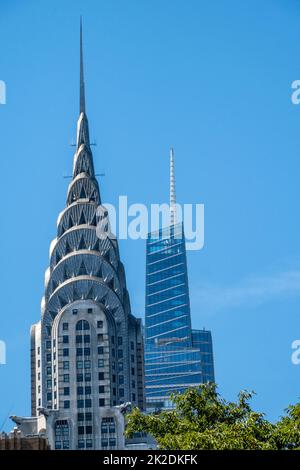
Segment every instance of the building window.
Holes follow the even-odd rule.
[[[49,392],[47,394],[47,401],[51,401],[52,399],[52,394],[53,393]]]
[[[116,423],[113,422],[109,423],[109,432],[110,434],[114,434],[116,431],[115,424]]]
[[[46,372],[47,370],[47,375],[51,375],[51,367],[49,367],[51,366],[47,367]]]
[[[119,362],[118,365],[118,371],[121,372],[123,371],[123,362]]]
[[[86,348],[88,347],[84,348],[84,355],[86,356],[90,356],[91,352],[90,353],[90,348]]]
[[[84,363],[84,368],[86,369],[90,369],[91,367],[91,361],[89,360],[85,360]]]
[[[80,408],[84,408],[84,400],[80,399],[78,400],[77,401],[77,407]]]
[[[77,331],[88,330],[90,329],[90,327],[89,323],[85,320],[82,320],[78,321],[76,325],[76,329]]]
[[[83,361],[77,361],[76,363],[77,369],[82,369],[83,367]]]
[[[135,369],[133,368],[131,368],[131,374],[134,375],[135,375]]]
[[[132,395],[132,400],[135,401],[136,401],[136,395],[134,392]]]
[[[85,393],[86,395],[90,395],[91,393],[91,386],[85,386]]]
[[[114,374],[113,373],[112,378],[113,383],[116,383],[116,375]]]
[[[113,396],[116,396],[116,389],[114,386],[113,391]]]
[[[69,362],[67,361],[63,361],[63,369],[65,370],[69,370]]]
[[[86,372],[85,375],[85,380],[86,382],[90,382],[91,380],[91,373],[90,372]]]
[[[106,388],[102,385],[100,386],[99,387],[99,392],[100,394],[104,393],[105,389]]]
[[[86,422],[87,421],[91,421],[92,419],[92,413],[91,412],[87,412],[85,415]]]
[[[46,360],[47,362],[51,362],[51,353],[48,353],[46,356]]]
[[[38,347],[37,350],[37,354],[40,355],[40,347]]]
[[[83,395],[83,389],[84,391],[83,386],[78,386],[77,389],[77,394],[79,395]]]
[[[76,338],[76,342],[77,344],[82,343],[83,338],[82,335],[77,335]]]
[[[83,354],[83,349],[81,348],[77,348],[76,351],[76,355],[78,356],[82,356]]]
[[[98,349],[98,353],[99,355],[103,355],[104,353],[104,347],[103,346],[99,346]]]
[[[102,342],[104,338],[103,334],[97,334],[97,338],[98,342]]]
[[[83,439],[79,439],[81,440],[78,440],[78,449],[84,449],[85,447],[85,443]]]
[[[123,350],[122,349],[118,349],[118,359],[122,359],[123,357]]]
[[[97,328],[103,328],[103,321],[97,321]]]
[[[115,338],[113,335],[111,338],[111,343],[114,344],[115,344]]]
[[[64,409],[69,409],[70,407],[70,402],[71,401],[67,400],[65,401],[64,402]]]
[[[51,388],[52,386],[52,381],[51,380],[47,380],[47,388]]]
[[[83,382],[83,374],[77,374],[77,382]]]
[[[123,375],[119,375],[119,384],[122,384],[120,385],[124,384],[124,376]]]
[[[38,389],[38,393],[42,392],[41,391],[41,386],[39,384]]]
[[[61,441],[56,441],[55,444],[55,448],[56,450],[60,450],[62,447]]]
[[[64,389],[64,396],[66,396],[70,395],[70,388],[68,387],[64,387],[63,391]]]
[[[38,369],[40,366],[40,360],[38,360]]]
[[[136,384],[135,385],[135,380],[132,380],[132,388],[135,388]]]
[[[93,443],[92,439],[86,439],[86,448],[91,448],[93,447]]]
[[[104,372],[99,372],[98,375],[98,380],[101,380],[99,381],[104,380]]]
[[[69,327],[68,329],[69,326],[68,323],[63,323],[63,331],[68,331]]]
[[[92,314],[93,313],[93,309],[92,308],[88,308],[88,314]]]
[[[131,354],[131,362],[133,363],[135,359],[133,354],[132,356]]]
[[[63,382],[65,383],[69,383],[69,374],[64,374],[63,377]]]
[[[78,435],[84,435],[84,426],[79,426],[78,429]]]
[[[92,434],[92,426],[88,425],[90,426],[86,426],[86,434]]]
[[[99,405],[100,407],[104,407],[105,405],[105,400],[102,398],[100,398],[99,401]]]
[[[90,343],[90,335],[84,335],[84,343]]]
[[[47,340],[46,343],[46,349],[51,349],[51,341]]]
[[[63,351],[63,357],[68,357],[69,355],[69,349],[68,348],[64,348]]]
[[[107,448],[108,446],[108,439],[103,439],[102,438],[101,443],[102,448]]]
[[[116,439],[109,439],[109,447],[112,448],[116,447]]]
[[[78,311],[77,309],[73,309],[72,312],[73,315],[77,315]]]
[[[98,367],[104,367],[104,359],[98,359]]]
[[[121,388],[119,390],[119,395],[120,397],[124,397],[124,390],[125,389]]]
[[[123,342],[123,338],[119,336],[118,339],[118,346],[122,346]]]
[[[38,373],[38,380],[40,380],[40,372]],[[51,374],[51,370],[50,370],[50,374]],[[48,374],[48,371],[47,374]],[[50,368],[51,369],[51,368]]]
[[[91,408],[92,406],[92,400],[90,399],[85,399],[85,407],[87,408]]]
[[[63,335],[63,342],[64,344],[68,344],[69,342],[69,336],[67,335]]]
[[[63,449],[65,450],[69,449],[70,446],[69,441],[70,440],[67,440],[63,441]]]
[[[132,340],[130,344],[131,344],[131,350],[134,350],[134,343]]]

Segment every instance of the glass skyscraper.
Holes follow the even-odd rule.
[[[188,388],[209,381],[214,381],[214,371],[211,332],[204,330],[192,330],[185,240],[183,223],[176,223],[176,208],[174,182],[174,159],[173,152],[171,149],[171,180],[170,203],[171,225],[155,232],[149,233],[146,245],[146,300],[145,323],[145,345],[146,397],[148,410],[170,407],[170,401],[169,397],[172,392],[181,392]]]

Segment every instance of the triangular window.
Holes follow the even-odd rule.
[[[78,275],[87,275],[87,272],[84,262],[82,262],[79,269]]]

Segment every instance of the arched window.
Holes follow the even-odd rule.
[[[76,325],[76,329],[77,331],[88,330],[90,329],[90,325],[89,325],[88,321],[84,320],[79,320],[81,321],[78,321]]]

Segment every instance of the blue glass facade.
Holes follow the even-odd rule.
[[[213,357],[212,336],[210,331],[202,329],[204,330],[192,330],[192,339],[193,347],[200,350],[201,361],[202,367],[202,378],[203,382],[214,382],[214,364]]]
[[[147,410],[169,406],[169,395],[173,392],[180,392],[191,386],[195,386],[206,381],[214,381],[212,345],[210,332],[203,330],[192,330],[190,308],[186,254],[183,226],[181,223],[148,234],[146,253],[146,274],[145,355]]]

